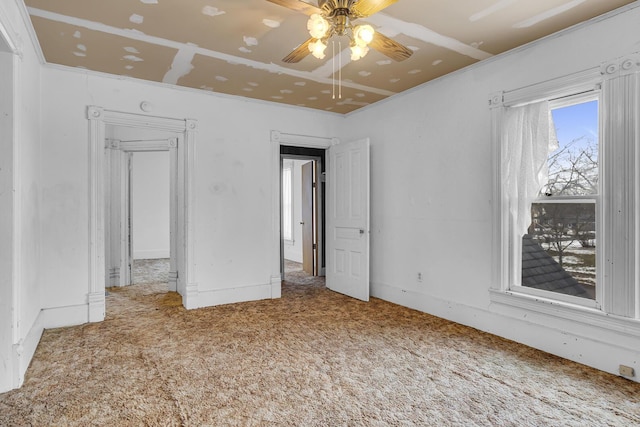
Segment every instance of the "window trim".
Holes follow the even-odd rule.
[[[599,160],[600,176],[608,179],[614,166],[605,140],[620,140],[630,135],[635,138],[625,143],[627,152],[632,152],[635,143],[635,155],[625,165],[628,174],[637,179],[640,175],[640,113],[638,104],[640,85],[640,53],[634,53],[583,71],[519,89],[494,93],[489,96],[492,124],[493,193],[495,202],[493,206],[493,230],[492,249],[494,256],[492,286],[490,290],[490,300],[498,307],[507,306],[625,333],[636,337],[640,336],[640,261],[635,259],[640,251],[640,185],[627,184],[625,196],[632,195],[634,210],[627,205],[627,212],[614,224],[610,223],[613,210],[611,192],[614,182],[603,183],[604,179],[600,179],[598,199],[600,259],[608,263],[600,262],[599,274],[608,280],[612,269],[619,280],[606,283],[599,279],[602,300],[599,308],[575,304],[571,302],[524,293],[510,288],[510,279],[513,273],[513,249],[507,203],[502,187],[502,167],[501,163],[503,146],[502,136],[503,116],[506,108],[546,100],[550,101],[602,91],[599,96],[600,138]],[[615,266],[609,260],[613,250],[622,251],[612,234],[626,231],[634,244],[625,246],[627,250],[635,248],[629,252],[623,267]],[[626,111],[628,121],[622,126],[608,126],[607,119],[612,120],[608,115]],[[619,86],[632,93],[631,100],[622,98]],[[621,81],[612,79],[635,73],[635,79]],[[603,85],[611,89],[612,94],[604,92]],[[635,310],[629,310],[629,304],[634,304]]]
[[[635,319],[628,318],[604,313],[602,310],[581,305],[572,304],[568,302],[507,290],[490,289],[491,302],[498,305],[512,307],[524,310],[528,312],[542,314],[557,318],[568,320],[607,330],[625,334],[635,338],[640,337],[640,323]]]

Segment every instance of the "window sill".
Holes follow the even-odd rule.
[[[490,292],[490,302],[517,308],[531,312],[563,319],[586,325],[597,327],[609,331],[613,331],[634,337],[640,337],[640,321],[635,319],[621,317],[605,313],[599,309],[587,307],[537,296],[525,294],[509,290],[505,291],[493,289]]]

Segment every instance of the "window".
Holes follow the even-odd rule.
[[[548,180],[539,190],[537,197],[531,204],[531,223],[522,239],[522,287],[556,293],[553,297],[571,301],[573,296],[596,301],[597,272],[596,268],[598,256],[596,249],[597,235],[597,215],[599,203],[599,167],[598,162],[599,128],[598,95],[591,95],[564,98],[549,103],[554,136],[547,160]]]
[[[293,181],[293,162],[284,160],[282,172],[282,232],[285,242],[293,243],[293,189],[292,185]]]
[[[493,250],[496,260],[491,298],[493,302],[549,316],[536,318],[550,323],[559,317],[608,330],[627,331],[640,336],[640,212],[640,65],[637,53],[572,75],[492,95],[489,102],[492,109],[494,144],[494,231]]]

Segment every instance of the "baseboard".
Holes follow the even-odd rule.
[[[287,252],[285,247],[284,259],[287,260],[299,263],[303,263],[302,253],[291,253]]]
[[[89,322],[88,314],[89,312],[89,308],[88,304],[81,304],[79,305],[51,308],[46,308],[41,311],[42,322],[44,329],[49,329],[83,324]]]
[[[371,296],[423,312],[505,338],[612,374],[618,375],[619,364],[634,367],[637,373],[640,369],[640,337],[634,338],[612,334],[609,342],[605,342],[589,339],[587,327],[584,334],[569,333],[561,322],[555,327],[544,326],[536,323],[459,303],[440,299],[414,291],[402,289],[379,283],[371,283]],[[640,382],[638,374],[629,380]]]
[[[203,290],[199,289],[197,295],[195,303],[192,308],[200,308],[219,305],[258,300],[267,299],[272,299],[272,284],[265,284],[253,285],[241,287],[225,289]]]
[[[134,259],[161,259],[170,258],[170,250],[147,250],[145,251],[134,251],[133,256]]]
[[[12,378],[13,388],[18,388],[22,386],[26,372],[34,355],[40,340],[45,329],[48,329],[82,324],[88,321],[88,304],[80,304],[82,305],[42,309],[25,337],[19,343],[12,345],[12,352],[13,380]]]
[[[282,279],[280,275],[276,275],[278,276],[272,276],[270,280],[271,284],[271,298],[274,299],[281,298],[282,288]]]
[[[18,343],[12,346],[12,354],[14,371],[13,380],[14,388],[19,388],[23,384],[26,372],[34,355],[45,328],[43,324],[43,315],[41,310],[36,319],[25,337]]]

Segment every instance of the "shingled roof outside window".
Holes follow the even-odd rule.
[[[572,276],[560,266],[556,260],[544,250],[542,246],[533,239],[531,235],[524,234],[522,244],[522,286],[561,293],[586,298],[594,298],[592,287],[580,283]]]

